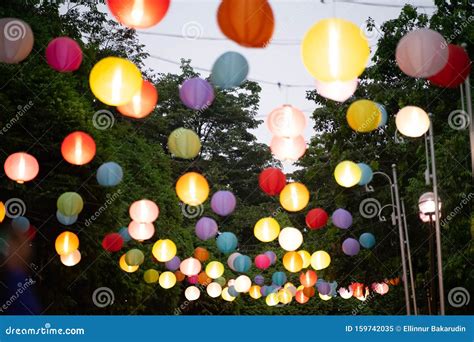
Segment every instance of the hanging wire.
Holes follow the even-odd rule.
[[[352,0],[334,0],[331,2],[336,3],[346,3],[356,5],[370,6],[379,7],[384,7],[399,8],[403,7],[407,4],[406,3],[400,4],[393,4],[381,3],[364,1]],[[437,7],[436,6],[428,5],[418,5],[412,4],[413,7],[422,8],[436,9]],[[323,4],[327,4],[328,3],[322,2]]]

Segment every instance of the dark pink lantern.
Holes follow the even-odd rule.
[[[46,59],[49,65],[55,70],[61,72],[71,72],[76,70],[80,67],[82,60],[82,51],[78,43],[74,40],[70,38],[66,37],[59,37],[52,40],[48,45],[46,49]]]
[[[258,269],[264,270],[270,267],[271,263],[271,262],[270,258],[267,255],[263,254],[259,254],[261,255],[257,255],[255,259],[255,264]]]

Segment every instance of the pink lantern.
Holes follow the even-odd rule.
[[[283,137],[297,137],[302,134],[307,124],[307,121],[304,113],[298,109],[289,105],[284,105],[276,109],[271,112],[268,116],[266,121],[269,129],[272,134],[276,136]]]
[[[71,72],[77,70],[80,66],[82,62],[82,51],[78,43],[74,40],[70,38],[66,37],[59,37],[52,40],[48,45],[46,49],[46,59],[48,64],[55,70],[61,72]]]
[[[389,286],[385,283],[381,282],[383,283],[373,283],[372,286],[372,290],[381,295],[385,295],[389,290]]]
[[[269,257],[268,256],[264,254],[259,254],[261,255],[257,255],[255,259],[255,264],[258,269],[261,269],[264,270],[271,266],[271,261]]]
[[[271,151],[275,156],[278,159],[282,161],[296,161],[305,154],[306,148],[306,144],[302,135],[295,138],[290,138],[274,136],[271,141],[270,146]]]
[[[141,241],[147,240],[153,237],[155,230],[154,225],[151,223],[133,221],[129,224],[128,229],[129,236],[136,240]]]
[[[129,212],[131,219],[140,223],[151,223],[155,221],[158,217],[159,213],[159,209],[157,205],[152,201],[145,199],[134,202],[130,207]]]
[[[19,152],[10,155],[6,160],[4,164],[4,169],[7,177],[15,181],[20,184],[31,180],[35,178],[39,171],[39,165],[35,157],[29,154],[23,152]]]
[[[351,287],[350,285],[348,289],[341,287],[338,291],[340,296],[344,299],[348,299],[352,297],[353,296],[353,292]]]
[[[399,67],[407,76],[426,78],[434,75],[443,69],[447,62],[449,57],[449,51],[447,42],[438,32],[425,28],[421,28],[412,31],[406,34],[399,42],[396,49],[396,60]]]
[[[344,102],[352,96],[356,90],[358,85],[358,79],[347,81],[341,81],[323,82],[316,79],[316,89],[318,94],[328,99],[333,100],[339,102]]]
[[[189,277],[193,276],[194,275],[198,275],[201,270],[201,264],[199,260],[195,258],[191,257],[182,261],[180,265],[180,271],[185,275]]]

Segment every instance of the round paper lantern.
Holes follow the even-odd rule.
[[[273,136],[270,144],[270,148],[272,153],[275,157],[281,161],[296,161],[303,156],[306,150],[306,143],[303,136],[299,136],[292,138]]]
[[[315,84],[316,90],[318,94],[328,99],[333,100],[339,102],[344,102],[352,96],[356,90],[358,85],[358,78],[352,80],[346,81],[332,81],[326,82],[315,80]]]
[[[232,233],[228,232],[223,232],[225,233],[220,234],[217,239],[216,241],[217,247],[222,253],[227,254],[228,254],[234,251],[237,247],[238,241],[236,236]]]
[[[278,299],[281,304],[288,304],[290,303],[292,299],[292,295],[290,291],[287,289],[280,289],[282,290],[278,291]]]
[[[199,261],[203,262],[209,259],[209,253],[206,248],[201,247],[197,247],[194,251],[194,258],[198,259]]]
[[[426,78],[435,75],[444,68],[448,60],[449,54],[448,49],[446,49],[447,43],[445,39],[437,32],[427,28],[420,28],[409,32],[398,42],[396,50],[396,61],[400,69],[409,76]]]
[[[63,265],[70,267],[77,265],[80,262],[81,258],[81,254],[79,250],[77,249],[71,252],[72,253],[60,255],[60,260]]]
[[[335,226],[342,229],[348,229],[352,224],[352,216],[350,212],[344,209],[336,209],[332,215],[332,221]]]
[[[217,282],[220,286],[221,284],[221,287],[225,285],[226,283],[226,281],[224,277],[220,277],[216,279],[215,278],[215,282]]]
[[[198,283],[201,285],[207,286],[208,284],[212,282],[212,279],[210,277],[209,278],[205,272],[200,272],[198,276]]]
[[[149,284],[156,283],[159,279],[159,272],[153,269],[149,269],[144,272],[144,281]]]
[[[123,254],[120,259],[119,261],[119,265],[121,269],[128,273],[132,273],[138,270],[139,266],[132,266],[127,264],[125,258],[125,256],[127,255]]]
[[[258,275],[254,277],[254,282],[258,285],[263,285],[265,280],[263,276],[262,275]]]
[[[174,271],[178,270],[181,262],[180,258],[178,256],[174,256],[174,257],[165,263],[165,267],[170,271]]]
[[[370,166],[364,163],[359,163],[356,165],[358,165],[361,171],[361,176],[360,180],[358,184],[361,185],[365,185],[371,182],[373,177],[373,172]]]
[[[280,226],[275,219],[270,217],[260,219],[255,225],[254,228],[254,234],[257,239],[262,242],[270,242],[276,239],[280,232]]]
[[[239,292],[236,290],[234,285],[230,286],[229,285],[228,292],[231,296],[236,297],[239,295]]]
[[[338,291],[339,295],[344,299],[348,299],[352,297],[353,293],[352,294],[352,290],[349,286],[349,289],[348,289],[341,287]]]
[[[0,201],[0,223],[3,222],[4,219],[6,215],[6,209],[4,203]]]
[[[180,271],[185,275],[189,277],[195,275],[197,275],[201,270],[201,263],[196,259],[192,257],[191,257],[182,261],[180,267]]]
[[[314,230],[323,228],[327,223],[328,219],[328,215],[324,209],[320,208],[314,208],[316,209],[311,209],[307,214],[305,220],[306,224],[308,228]]]
[[[195,286],[189,286],[185,291],[185,296],[187,300],[192,301],[197,300],[200,296],[200,289]]]
[[[307,298],[312,298],[315,294],[316,292],[314,287],[305,287],[307,288],[303,288],[302,290],[305,296],[309,297]]]
[[[22,152],[18,152],[10,155],[6,160],[4,164],[5,173],[7,177],[21,184],[25,182],[33,180],[37,175],[39,171],[39,165],[35,157],[27,153]]]
[[[256,256],[254,261],[257,268],[263,270],[267,269],[271,265],[271,261],[269,257],[264,254],[260,254]]]
[[[291,271],[289,272],[295,273],[301,271],[301,270],[303,266],[303,261],[301,256],[296,252],[290,251],[285,254],[283,258],[283,264],[286,270]]]
[[[221,285],[216,282],[213,282],[208,285],[207,284],[206,290],[208,294],[211,298],[216,298],[220,296],[222,292],[222,289]]]
[[[290,294],[291,292],[291,296],[294,296],[295,295],[297,290],[295,286],[291,283],[289,282],[284,285],[285,290],[286,289],[289,290]]]
[[[196,110],[202,110],[207,108],[211,105],[213,101],[215,96],[213,87],[205,80],[198,77],[193,77],[195,78],[188,79],[184,81],[179,90],[179,94],[180,98],[184,105],[191,109]]]
[[[113,57],[106,57],[95,64],[90,73],[89,80],[89,84],[92,92],[97,99],[106,104],[112,106],[120,106],[129,103],[142,87],[142,76],[140,70],[131,62],[123,58]]]
[[[71,253],[79,247],[79,239],[76,234],[73,233],[68,231],[65,231],[58,235],[55,242],[55,246],[56,252],[60,255],[70,254]]]
[[[223,0],[218,8],[217,17],[219,27],[224,35],[235,42],[245,47],[262,48],[266,47],[270,42],[274,29],[274,18],[272,9],[267,0]]]
[[[381,295],[385,295],[389,290],[389,286],[385,283],[375,283],[372,285],[372,289],[377,293]]]
[[[361,246],[368,249],[372,248],[375,244],[376,241],[374,235],[370,233],[363,233],[359,238],[359,242]]]
[[[430,119],[428,115],[425,111],[418,107],[414,106],[406,106],[399,111],[396,116],[396,126],[398,130],[404,135],[408,137],[414,137],[412,138],[420,137],[425,134],[428,130],[430,126]]]
[[[96,176],[98,182],[101,186],[110,187],[118,185],[122,181],[123,175],[123,171],[120,165],[114,162],[105,162],[98,168]]]
[[[267,194],[271,196],[278,195],[282,191],[286,184],[286,177],[284,173],[280,169],[276,168],[266,168],[260,173],[259,178],[259,185],[262,190]]]
[[[82,211],[83,207],[83,202],[82,197],[78,194],[74,192],[66,192],[59,197],[57,201],[57,205],[58,211],[62,214],[66,216],[71,216],[78,215]]]
[[[250,288],[252,284],[251,280],[248,276],[244,275],[240,275],[242,276],[237,277],[234,286],[236,291],[240,293],[244,293],[249,292]]]
[[[353,292],[353,296],[357,298],[362,297],[364,294],[364,284],[355,282],[350,285],[350,289],[351,288]]]
[[[467,53],[462,47],[457,45],[449,44],[448,47],[448,61],[444,67],[444,68],[434,75],[428,78],[431,83],[440,87],[455,88],[462,84],[470,73],[471,67],[471,62]]]
[[[301,268],[306,268],[310,266],[311,262],[311,254],[308,252],[304,250],[301,250],[296,252],[301,256],[303,263],[303,267]]]
[[[122,237],[124,242],[128,242],[132,239],[128,231],[128,227],[122,227],[121,229],[120,227],[119,233]]]
[[[136,221],[132,221],[129,225],[128,228],[128,232],[131,238],[138,241],[144,241],[150,239],[154,236],[155,232],[155,228],[153,224],[151,223],[140,223]]]
[[[46,54],[46,59],[51,68],[57,71],[62,72],[71,72],[77,70],[80,66],[82,62],[82,51],[78,43],[74,40],[68,37],[59,37],[52,40],[48,45],[45,52]]]
[[[201,149],[201,143],[198,135],[192,130],[184,128],[178,128],[171,133],[168,139],[168,148],[171,153],[175,156],[179,158],[186,159],[192,159],[196,157],[199,153]]]
[[[382,115],[380,110],[376,103],[372,101],[366,100],[357,100],[352,103],[349,107],[347,111],[346,119],[349,125],[353,130],[357,132],[364,133],[370,132],[378,128],[382,120]]]
[[[342,245],[342,249],[345,254],[349,256],[353,256],[358,254],[360,250],[360,246],[359,242],[355,239],[351,238],[348,238],[344,240]]]
[[[158,217],[159,213],[159,209],[157,205],[153,201],[145,199],[133,202],[129,209],[129,213],[131,218],[135,221],[141,223],[151,223],[155,221]]]
[[[213,279],[216,279],[222,276],[224,272],[224,266],[221,262],[215,261],[211,261],[206,267],[205,271],[207,275],[208,276]]]
[[[189,284],[193,284],[193,285],[198,283],[198,275],[192,275],[194,276],[187,277],[187,281]]]
[[[231,89],[240,86],[246,79],[249,72],[249,66],[245,57],[239,53],[230,51],[221,55],[215,62],[212,68],[210,79],[213,84],[218,87],[224,89]]]
[[[310,298],[304,294],[305,293],[301,290],[298,290],[295,295],[295,299],[298,303],[303,304],[309,301]]]
[[[252,262],[249,256],[245,255],[240,255],[235,258],[233,265],[236,271],[241,273],[245,273],[246,272],[250,269]]]
[[[272,265],[276,263],[277,259],[277,255],[272,251],[267,251],[263,253],[265,254],[263,255],[265,255],[270,258],[271,263]]]
[[[145,80],[142,80],[141,88],[136,91],[129,102],[119,106],[117,106],[117,110],[123,115],[131,118],[140,119],[145,117],[152,113],[155,108],[158,101],[158,93],[155,87],[152,83]]]
[[[229,256],[227,260],[227,264],[231,270],[236,271],[233,265],[234,262],[237,257],[241,255],[240,253],[236,252],[234,252]]]
[[[137,266],[141,265],[144,261],[144,255],[142,251],[138,249],[130,249],[125,255],[125,260],[128,266]]]
[[[77,220],[78,219],[78,215],[68,216],[63,215],[58,209],[56,212],[56,217],[59,222],[64,225],[70,225],[74,224]]]
[[[298,109],[289,105],[284,105],[278,108],[277,108],[271,112],[268,116],[266,120],[267,126],[272,134],[276,136],[291,138],[295,138],[303,134],[303,132],[307,124],[307,120],[305,114]]]
[[[292,227],[287,227],[282,229],[279,235],[278,239],[279,243],[283,250],[290,251],[294,251],[300,247],[303,242],[303,236],[301,232],[297,229]]]
[[[227,287],[225,287],[222,291],[221,295],[224,300],[231,302],[234,300],[235,300],[236,297],[231,296],[229,293],[229,288]]]
[[[319,294],[326,295],[327,295],[330,293],[331,289],[329,282],[321,281],[317,283],[317,287]]]
[[[169,271],[162,272],[159,278],[159,284],[162,288],[167,289],[172,288],[176,283],[177,278],[176,278],[175,274]]]
[[[172,240],[168,239],[161,239],[157,241],[156,241],[154,245],[153,244],[152,252],[153,256],[160,262],[165,262],[169,261],[176,255],[177,249],[176,245],[175,244]],[[196,275],[199,271],[195,273]],[[183,272],[183,273],[187,275],[187,274]]]
[[[313,253],[311,257],[311,266],[316,270],[320,270],[324,269],[328,267],[331,261],[330,255],[326,252],[321,250]]]
[[[327,301],[331,299],[333,297],[330,295],[324,295],[320,293],[319,292],[319,296],[322,300]]]
[[[261,290],[260,286],[256,285],[254,285],[250,287],[249,291],[249,295],[254,299],[258,299],[262,297]]]
[[[217,234],[218,230],[218,226],[215,220],[211,218],[207,217],[201,217],[196,224],[195,229],[196,236],[201,240],[205,241],[215,237]]]
[[[12,219],[11,224],[12,228],[18,232],[25,233],[27,232],[30,227],[30,222],[26,217],[22,216],[19,216]]]
[[[174,272],[175,278],[176,276],[176,281],[180,282],[184,281],[186,277],[181,271],[178,270]]]
[[[275,284],[279,286],[283,286],[283,285],[287,280],[286,274],[283,272],[276,272],[272,274],[272,280],[273,284]]]
[[[195,206],[202,204],[207,198],[209,193],[209,185],[207,181],[201,174],[194,172],[188,172],[181,176],[178,180],[176,186],[176,191],[177,195],[181,201],[188,205]]]
[[[312,271],[312,269],[300,274],[300,283],[305,287],[311,287],[315,285],[318,278],[316,272]]]
[[[265,301],[268,306],[275,306],[279,304],[279,300],[278,295],[277,293],[269,293],[271,294],[267,295]]]
[[[286,185],[280,194],[280,203],[285,210],[292,212],[296,212],[304,209],[307,205],[309,201],[309,192],[305,185],[301,183],[293,182]]]
[[[165,16],[168,10],[170,4],[170,0],[106,0],[108,7],[113,16],[122,24],[128,27],[136,29],[142,29],[149,28],[159,23]]]
[[[364,70],[368,61],[370,51],[368,42],[364,34],[358,25],[346,20],[338,18],[322,19],[309,29],[305,35],[301,47],[303,63],[310,74],[318,80],[326,82],[333,81],[350,81],[356,79]]]
[[[123,246],[124,241],[123,240],[122,236],[118,233],[110,233],[106,235],[105,235],[103,240],[102,242],[102,246],[106,251],[111,252],[116,252],[120,250]]]
[[[212,196],[211,201],[211,207],[213,211],[217,214],[221,216],[227,216],[231,214],[235,210],[236,204],[236,199],[233,193],[229,191],[221,191],[223,190],[217,192]]]
[[[0,62],[11,64],[18,63],[26,59],[32,50],[34,41],[33,33],[30,26],[22,20],[15,18],[0,18]]]
[[[334,176],[337,183],[341,186],[348,188],[354,186],[360,182],[362,176],[362,172],[359,166],[355,163],[351,161],[341,161],[336,167],[334,172]]]
[[[64,159],[69,163],[75,165],[83,165],[89,163],[94,157],[96,153],[96,146],[95,142],[92,137],[88,134],[80,131],[76,131],[68,135],[63,141],[61,147],[61,152]]]
[[[381,114],[381,121],[378,126],[378,128],[382,127],[386,125],[388,120],[388,114],[386,110],[385,106],[379,103],[376,103],[377,107],[378,107]]]

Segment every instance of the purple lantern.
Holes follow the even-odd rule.
[[[165,263],[166,268],[170,271],[175,271],[180,268],[179,267],[181,262],[180,257],[176,256],[172,258],[172,259]]]
[[[259,285],[263,285],[264,283],[264,277],[262,275],[258,275],[254,277],[254,280],[255,284]]]
[[[264,256],[265,255],[270,258],[270,259],[272,265],[276,263],[277,258],[276,254],[272,251],[266,251],[268,252],[264,252]]]
[[[360,246],[359,242],[355,239],[351,238],[347,238],[343,243],[342,245],[342,249],[345,254],[349,256],[353,256],[358,254],[360,250]]]
[[[342,229],[348,229],[352,224],[352,216],[350,212],[344,209],[337,209],[332,215],[332,221],[335,226]]]
[[[318,292],[322,295],[328,295],[331,291],[331,287],[329,283],[324,281],[317,284],[317,288]]]
[[[213,238],[217,235],[218,230],[218,226],[215,220],[211,218],[207,217],[203,217],[198,220],[198,221],[195,226],[195,230],[196,236],[200,239],[205,241],[206,240]]]
[[[180,98],[184,105],[191,109],[198,110],[205,109],[211,105],[213,101],[215,96],[213,87],[206,80],[196,77],[184,81],[180,88],[179,93]]]
[[[211,203],[211,207],[213,211],[217,214],[221,216],[226,216],[230,214],[235,210],[236,204],[236,199],[233,193],[229,191],[218,191],[212,196]]]

